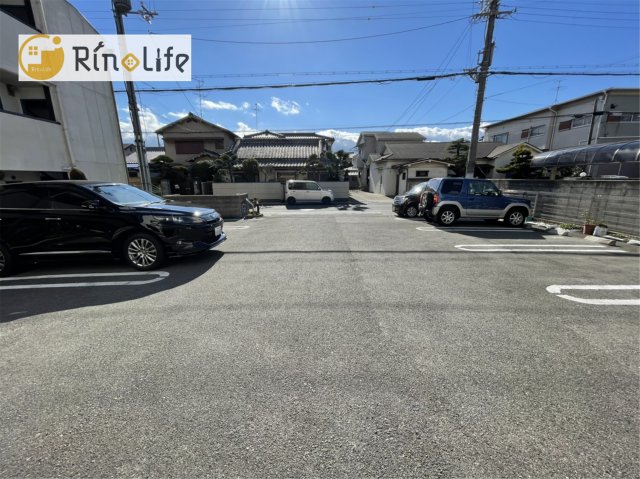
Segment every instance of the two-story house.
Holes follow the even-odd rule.
[[[162,127],[155,132],[163,137],[165,154],[170,157],[178,164],[186,164],[193,159],[203,157],[203,154],[210,157],[217,157],[228,151],[232,150],[238,137],[235,133],[215,124],[211,123],[192,113],[188,113],[188,115]]]
[[[90,180],[128,182],[117,111],[111,82],[59,82],[19,81],[18,58],[19,47],[18,36],[42,34],[98,34],[91,24],[66,0],[0,0],[0,170],[4,181],[32,181],[67,178],[71,168],[80,169]]]

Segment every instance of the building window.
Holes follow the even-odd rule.
[[[200,153],[204,151],[204,143],[201,139],[200,141],[175,141],[175,146],[176,154],[195,154]]]
[[[584,115],[586,116],[577,117],[572,120],[572,128],[587,126],[591,124],[591,115]]]
[[[217,150],[223,150],[224,148],[224,139],[218,138],[217,138],[213,140],[214,144],[214,149]]]
[[[36,27],[32,10],[30,0],[2,0],[0,3],[0,11],[4,12],[25,24],[30,26],[36,30]],[[32,54],[30,50],[28,54]]]
[[[636,122],[640,121],[640,113],[633,113],[609,113],[607,117],[607,122]]]
[[[543,135],[545,132],[545,125],[538,125],[540,126],[532,127],[530,130],[529,136],[531,137]]]
[[[492,140],[494,142],[502,143],[507,144],[508,142],[508,132],[504,133],[502,133],[497,135],[493,135]]]
[[[521,133],[521,139],[525,139],[529,137],[530,131],[529,129],[523,129]]]
[[[24,115],[36,118],[52,121],[56,120],[51,99],[49,88],[45,86],[46,87],[42,87],[42,93],[45,98],[32,98],[20,99],[21,108]]]
[[[429,170],[416,170],[415,175],[415,177],[424,178],[429,177]]]
[[[559,131],[564,131],[569,130],[572,128],[572,124],[573,120],[565,120],[567,121],[560,122],[558,128]]]

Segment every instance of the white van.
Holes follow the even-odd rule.
[[[317,183],[315,181],[293,180],[288,180],[285,185],[285,199],[287,204],[292,205],[298,202],[320,202],[323,204],[331,204],[334,200],[334,196],[332,190],[324,189]]]

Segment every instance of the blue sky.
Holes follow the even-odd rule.
[[[159,14],[150,25],[133,15],[125,20],[127,33],[192,34],[193,81],[180,87],[299,83],[404,77],[458,71],[475,66],[484,38],[484,22],[473,22],[469,18],[480,9],[478,1],[466,0],[207,0],[148,0],[145,5]],[[143,112],[143,129],[151,131],[189,111],[240,134],[255,130],[323,132],[336,138],[334,149],[351,148],[360,130],[417,130],[434,142],[470,136],[476,85],[467,77],[434,81],[204,93],[141,93],[139,97]],[[640,49],[638,0],[501,0],[501,11],[518,11],[496,23],[493,68],[514,71],[638,72]],[[526,76],[490,76],[482,118],[484,123],[499,120],[608,87],[638,87],[638,77]],[[109,0],[71,0],[100,33],[116,33]],[[131,136],[125,94],[116,94],[125,141]],[[140,88],[179,87],[174,83],[136,84]],[[148,145],[156,145],[155,135],[147,135]],[[141,5],[133,0],[134,10]]]

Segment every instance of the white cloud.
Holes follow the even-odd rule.
[[[237,111],[243,109],[234,104],[222,101],[216,102],[208,100],[202,100],[201,106],[206,109],[213,110],[224,110]]]
[[[407,129],[396,129],[395,132],[416,132],[421,134],[426,137],[427,141],[453,141],[462,138],[469,140],[471,137],[472,126],[453,128],[445,128],[425,126],[423,127],[419,127]]]
[[[245,110],[249,109],[251,107],[250,103],[245,101],[245,102],[242,103],[241,108]]]
[[[249,134],[256,133],[257,131],[246,124],[242,122],[238,122],[237,125],[235,132],[237,135],[242,136]]]
[[[184,111],[180,112],[169,112],[165,115],[162,116],[166,117],[168,116],[180,119],[188,115],[188,112]]]
[[[300,113],[300,104],[295,101],[290,101],[282,100],[276,97],[271,97],[271,106],[277,111],[285,115],[296,115]]]
[[[319,130],[318,134],[335,138],[335,141],[332,148],[333,151],[337,151],[341,149],[348,152],[351,152],[356,143],[359,136],[359,133],[350,132],[331,129],[320,131]]]
[[[143,132],[143,136],[145,143],[154,145],[157,144],[155,130],[163,127],[166,123],[160,120],[156,114],[149,108],[144,107],[140,107],[140,122]],[[121,116],[119,123],[123,142],[128,143],[133,142],[134,138],[132,126],[128,108],[121,108]]]

